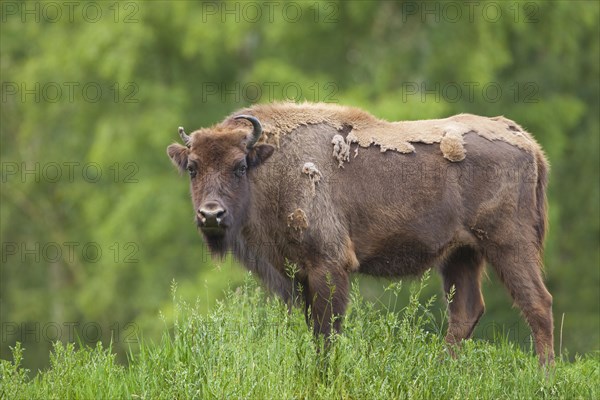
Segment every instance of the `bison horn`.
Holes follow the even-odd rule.
[[[191,144],[191,141],[189,136],[184,132],[184,128],[183,127],[179,127],[178,130],[180,136],[185,145],[189,148]]]
[[[245,119],[251,122],[253,126],[253,129],[252,138],[248,141],[247,145],[247,149],[251,149],[261,136],[262,132],[262,127],[260,121],[256,118],[252,116],[246,115],[240,115],[233,118],[236,119]]]

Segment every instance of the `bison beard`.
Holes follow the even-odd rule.
[[[228,235],[226,231],[222,230],[218,230],[213,228],[209,228],[204,230],[200,229],[203,235],[206,244],[212,254],[217,256],[224,257],[228,249],[230,242],[227,238]]]
[[[166,152],[180,170],[190,172],[192,197],[198,225],[212,254],[223,257],[228,250],[287,302],[295,301],[293,281],[302,283],[306,316],[312,321],[315,335],[327,336],[341,329],[341,320],[348,302],[349,275],[354,272],[387,277],[418,275],[434,265],[441,272],[445,294],[454,293],[449,308],[449,325],[445,341],[453,346],[470,337],[485,308],[480,283],[486,261],[492,266],[531,328],[541,365],[554,362],[552,297],[546,290],[541,273],[547,217],[546,196],[548,165],[543,152],[532,136],[512,121],[502,117],[488,118],[465,114],[440,120],[390,122],[379,120],[361,110],[334,105],[286,103],[254,106],[236,113],[211,128],[197,130],[188,137],[181,128],[179,133],[185,145],[171,144]],[[211,210],[213,216],[225,216],[205,225],[201,217]],[[285,266],[288,260],[298,266],[294,276],[289,278]]]

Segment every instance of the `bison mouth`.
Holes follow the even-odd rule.
[[[224,235],[227,229],[228,225],[224,218],[207,218],[197,217],[196,220],[197,227],[204,233],[207,235]]]
[[[215,240],[221,239],[225,237],[227,230],[227,225],[220,220],[203,220],[199,218],[196,220],[198,229],[201,231],[206,238],[211,238]]]
[[[216,227],[212,227],[200,226],[200,230],[203,234],[205,237],[210,238],[218,239],[219,238],[224,238],[226,234],[226,230],[225,228],[220,226]]]

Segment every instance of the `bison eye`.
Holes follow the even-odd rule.
[[[245,162],[241,162],[243,163],[238,164],[235,169],[234,172],[235,175],[239,177],[241,177],[245,175],[247,170],[247,166]]]
[[[194,178],[195,177],[197,172],[196,171],[195,167],[192,165],[188,165],[187,168],[187,170],[190,176],[190,178]]]

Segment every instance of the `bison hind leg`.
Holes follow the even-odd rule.
[[[469,246],[463,246],[453,251],[441,266],[444,289],[448,300],[449,322],[446,338],[447,343],[451,345],[459,344],[464,339],[470,338],[477,323],[484,312],[484,302],[481,290],[481,278],[484,262],[484,257],[480,252]]]
[[[521,310],[532,331],[536,352],[539,358],[540,365],[554,364],[553,335],[552,297],[545,286],[542,277],[542,260],[541,248],[532,240],[528,246],[526,241],[512,245],[500,246],[489,252],[486,257],[492,265],[500,279],[508,290],[515,303]]]

